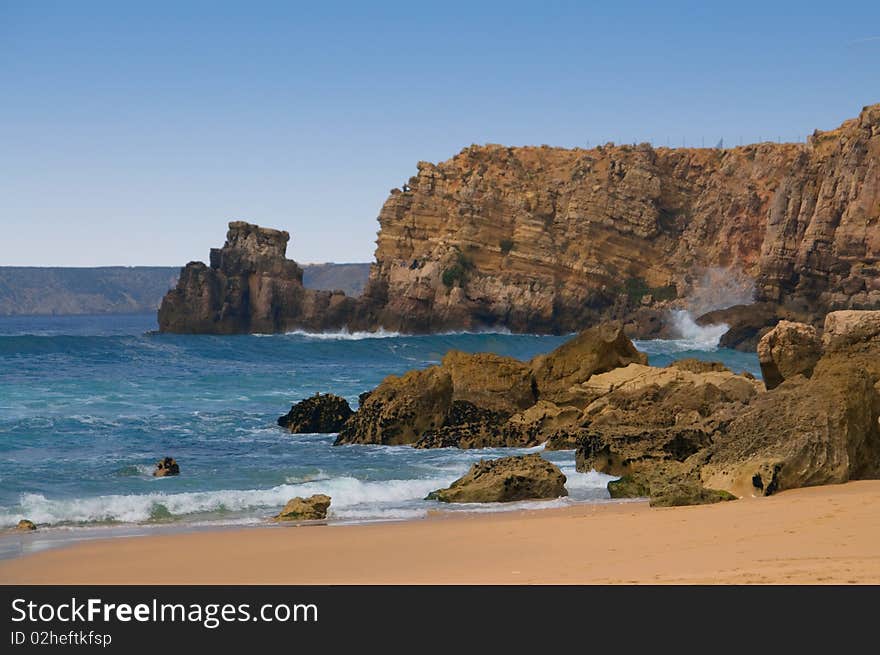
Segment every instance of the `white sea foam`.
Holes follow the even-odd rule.
[[[22,494],[18,507],[0,508],[0,526],[11,526],[25,516],[37,523],[46,525],[113,522],[136,523],[162,519],[185,518],[207,520],[206,514],[247,512],[268,516],[293,497],[324,493],[333,498],[329,517],[342,520],[403,519],[424,516],[428,507],[421,503],[429,492],[446,486],[463,472],[462,467],[443,468],[440,476],[422,479],[401,479],[378,481],[362,481],[349,476],[297,481],[265,489],[225,490],[172,493],[158,491],[146,494],[108,495],[89,498],[59,499],[48,498],[42,494]],[[603,496],[605,487],[611,477],[594,472],[584,473],[576,472],[572,466],[563,465],[571,498],[561,503]],[[498,505],[467,505],[473,512],[516,508],[520,505],[505,503],[503,507]],[[227,520],[238,520],[242,517],[231,517]],[[548,507],[547,502],[535,506]],[[446,509],[457,509],[450,505]]]
[[[398,332],[381,329],[374,331],[357,331],[351,332],[347,330],[343,330],[331,332],[309,332],[301,330],[297,330],[286,333],[286,335],[295,336],[299,336],[310,339],[319,340],[352,340],[377,339],[392,338],[406,336]]]
[[[453,478],[448,477],[428,479],[373,481],[363,481],[350,477],[339,477],[325,480],[281,485],[267,489],[225,490],[197,492],[108,495],[89,498],[53,499],[41,494],[22,494],[18,507],[0,509],[0,526],[12,526],[25,517],[40,524],[104,522],[113,521],[133,523],[160,518],[182,517],[187,515],[265,509],[268,516],[271,508],[281,507],[292,497],[324,493],[332,497],[331,515],[335,510],[364,505],[376,505],[378,509],[412,500],[420,500],[431,491],[449,484]]]
[[[422,336],[429,337],[478,335],[492,335],[509,336],[513,334],[508,328],[491,328],[471,330],[462,330],[442,332],[437,332],[429,334],[412,334],[386,330],[381,328],[375,331],[350,331],[346,329],[324,332],[313,332],[302,330],[294,330],[283,334],[287,336],[297,336],[309,339],[334,341],[339,340],[352,341],[370,339],[379,339],[403,337],[418,337]],[[272,337],[278,335],[270,334],[255,334],[259,337]],[[523,335],[527,336],[541,336],[539,335]]]
[[[585,491],[606,490],[608,482],[618,478],[594,471],[590,471],[585,473],[576,471],[573,465],[571,466],[560,466],[561,470],[566,476],[566,489],[573,495],[580,491]]]
[[[692,314],[686,310],[672,310],[670,318],[675,332],[679,338],[664,340],[660,339],[635,341],[635,345],[640,349],[650,354],[662,354],[686,351],[712,351],[717,350],[721,337],[730,329],[727,324],[719,324],[703,326],[697,324]]]

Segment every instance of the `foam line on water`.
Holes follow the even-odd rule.
[[[368,504],[380,507],[412,500],[420,500],[431,491],[450,484],[452,477],[405,480],[363,481],[350,477],[339,477],[325,480],[280,485],[266,489],[226,490],[172,493],[155,492],[146,494],[108,495],[87,498],[55,499],[34,493],[22,494],[18,507],[0,509],[0,526],[11,527],[21,518],[27,518],[39,524],[107,522],[113,521],[135,523],[164,518],[176,518],[197,514],[265,509],[268,517],[270,509],[282,506],[291,498],[322,493],[332,496],[331,510]]]

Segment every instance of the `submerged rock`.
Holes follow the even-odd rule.
[[[21,519],[16,526],[16,530],[24,532],[34,531],[38,528],[35,523],[27,519]]]
[[[281,512],[272,519],[277,522],[289,521],[318,520],[325,519],[331,502],[331,497],[323,494],[317,494],[306,498],[300,497],[296,497],[290,500],[281,511]]]
[[[153,473],[153,477],[162,477],[179,475],[180,471],[178,463],[172,457],[166,457],[156,463],[156,467]]]
[[[322,394],[318,393],[295,404],[287,414],[278,418],[277,423],[292,433],[338,433],[353,413],[347,401],[342,397],[331,394]]]
[[[507,502],[536,499],[551,499],[569,495],[564,486],[566,478],[558,467],[537,454],[507,457],[494,460],[484,460],[474,464],[466,474],[451,484],[448,488],[435,491],[427,496],[428,500],[463,503]]]

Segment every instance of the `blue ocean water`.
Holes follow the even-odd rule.
[[[26,517],[51,530],[133,524],[141,526],[261,523],[293,496],[320,493],[332,495],[331,518],[340,522],[420,517],[437,504],[422,499],[430,491],[449,484],[478,459],[512,454],[521,450],[416,450],[408,447],[332,446],[333,435],[289,435],[274,423],[293,403],[318,391],[340,394],[356,406],[358,394],[375,386],[387,375],[437,363],[449,349],[494,352],[523,359],[557,348],[568,337],[472,333],[419,336],[349,334],[248,336],[192,336],[156,334],[155,316],[0,317],[0,529]],[[760,373],[755,355],[714,348],[721,331],[686,324],[681,340],[636,342],[656,366],[687,356],[723,361],[734,369]],[[574,472],[574,451],[543,453],[567,474],[570,498],[536,505],[541,507],[607,499],[607,475]],[[179,477],[152,478],[154,462],[169,454],[182,466]],[[494,510],[498,507],[466,507],[470,510]]]

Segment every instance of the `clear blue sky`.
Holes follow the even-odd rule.
[[[302,262],[372,260],[377,216],[389,190],[414,175],[418,160],[441,161],[472,143],[585,145],[608,141],[704,144],[801,139],[815,128],[830,129],[880,98],[880,2],[491,2],[159,2],[0,2],[0,265],[182,265],[222,243],[227,220],[239,218],[287,230],[293,235],[289,255]]]

